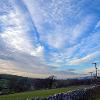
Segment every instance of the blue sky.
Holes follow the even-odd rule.
[[[50,75],[54,75],[58,77],[59,78],[73,78],[82,76],[86,76],[91,71],[95,72],[92,62],[97,62],[98,68],[99,70],[100,68],[100,14],[100,0],[1,0],[0,3],[0,73],[4,73],[24,76],[35,77],[40,77],[42,78],[47,77]]]

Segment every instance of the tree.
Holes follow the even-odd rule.
[[[53,74],[51,77],[50,75],[47,79],[49,87],[50,88],[52,88],[53,85],[56,79],[56,78]]]
[[[0,79],[0,90],[8,88],[8,83],[9,81],[5,79]]]

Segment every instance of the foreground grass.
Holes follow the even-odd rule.
[[[96,100],[100,100],[100,94],[96,96]]]
[[[42,98],[46,97],[50,95],[52,95],[56,93],[66,92],[74,90],[79,88],[83,88],[85,86],[69,86],[71,87],[63,88],[54,89],[46,90],[39,90],[28,92],[18,93],[7,95],[0,96],[0,100],[25,100],[27,98],[31,98],[38,97]]]

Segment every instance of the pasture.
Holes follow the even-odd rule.
[[[69,86],[71,87],[61,88],[55,89],[43,90],[39,90],[27,92],[18,93],[6,95],[0,96],[0,100],[25,100],[27,98],[39,97],[42,98],[55,94],[63,92],[66,92],[71,91],[77,89],[87,87],[85,86]]]
[[[100,95],[97,95],[96,98],[96,100],[100,100]]]

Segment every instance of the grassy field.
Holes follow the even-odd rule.
[[[100,95],[97,95],[96,100],[100,100]]]
[[[50,95],[52,95],[56,93],[66,92],[74,90],[79,88],[83,88],[85,86],[69,86],[71,87],[63,88],[54,89],[46,90],[40,90],[28,92],[18,93],[8,95],[0,96],[0,100],[25,100],[27,98],[40,97],[41,98],[46,97]]]

